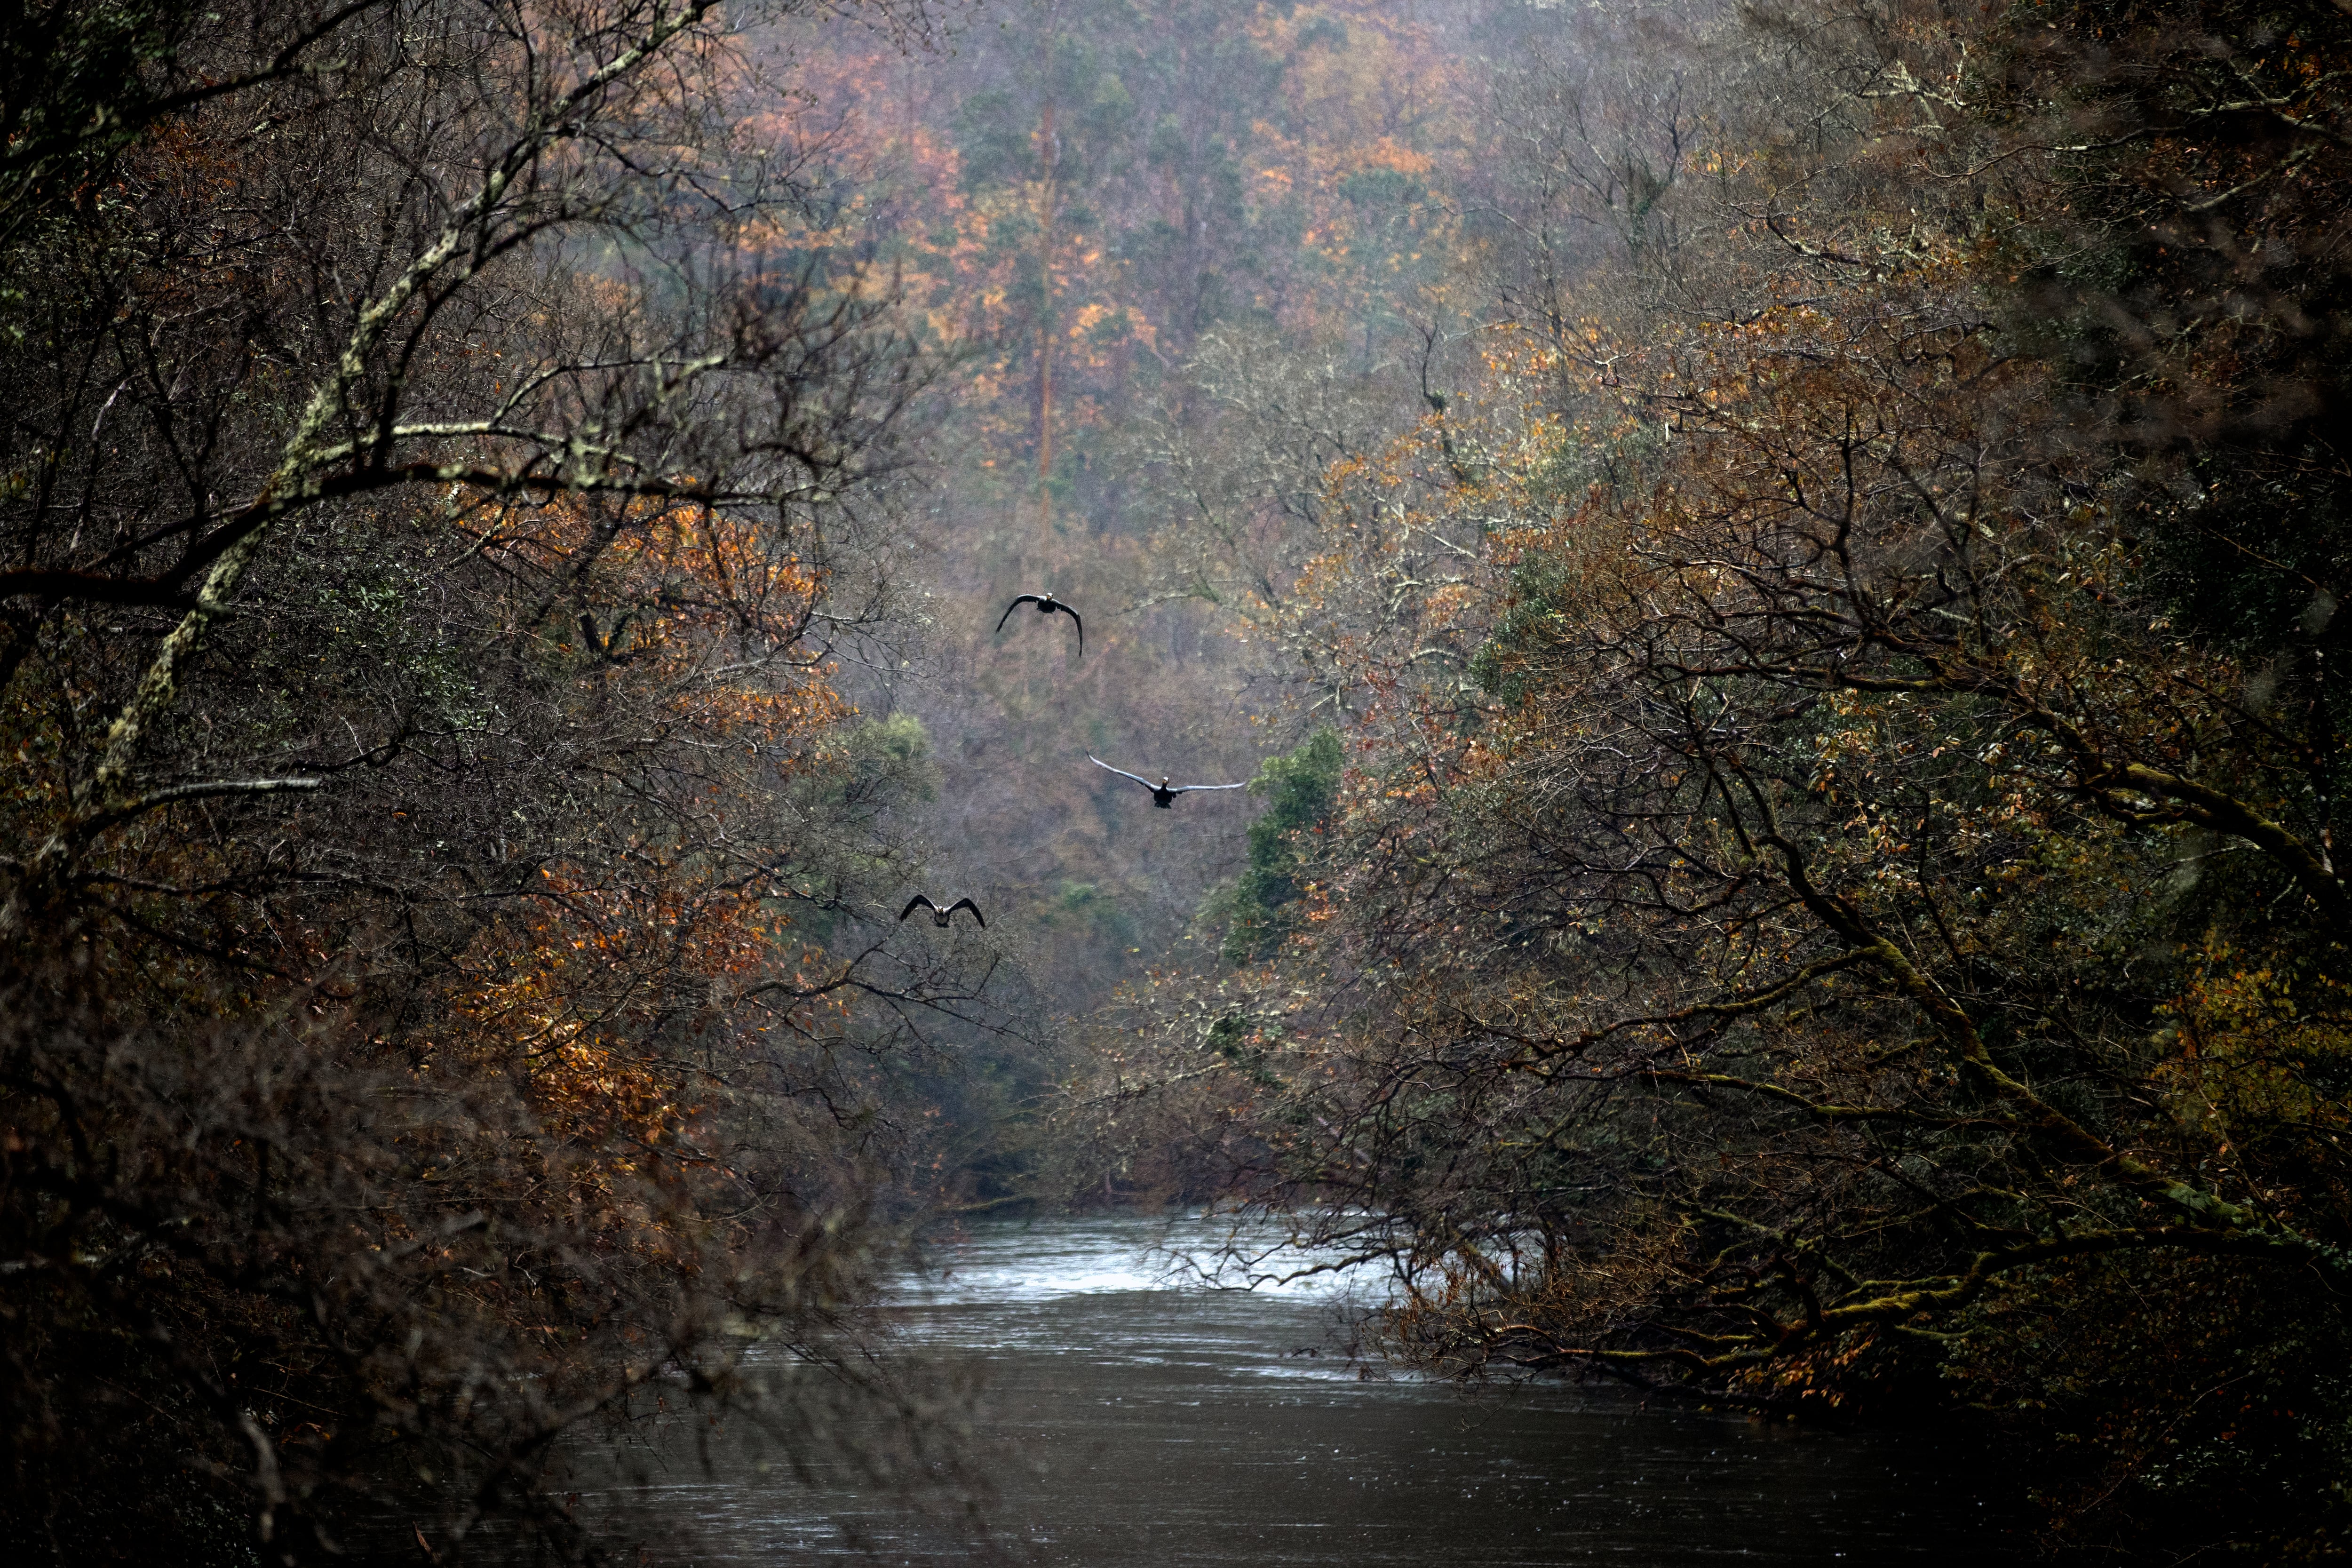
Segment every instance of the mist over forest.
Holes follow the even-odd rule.
[[[643,1542],[578,1499],[578,1455],[603,1444],[649,1476],[654,1430],[753,1434],[763,1486],[845,1467],[983,1555],[1003,1546],[971,1387],[902,1350],[887,1305],[924,1237],[1006,1217],[1220,1210],[1386,1283],[1361,1328],[1366,1375],[1582,1382],[1757,1422],[1961,1435],[2013,1457],[2004,1529],[2053,1561],[2324,1563],[2352,1552],[2352,882],[2334,860],[2352,694],[2352,6],[2340,0],[34,0],[0,28],[0,1375],[10,1477],[0,1534],[26,1563],[635,1562]]]

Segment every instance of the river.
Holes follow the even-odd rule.
[[[1013,1561],[1051,1564],[1391,1565],[1449,1564],[1986,1564],[2012,1557],[1985,1455],[1922,1434],[1833,1432],[1650,1405],[1623,1391],[1549,1381],[1465,1392],[1350,1360],[1345,1283],[1324,1279],[1250,1291],[1212,1289],[1171,1268],[1166,1248],[1204,1246],[1216,1233],[1207,1221],[1115,1217],[979,1222],[936,1239],[893,1308],[907,1352],[966,1374],[979,1388],[971,1432],[997,1494],[989,1513],[994,1547]],[[871,1552],[886,1563],[943,1563],[984,1555],[938,1522],[910,1521],[899,1501],[818,1465],[814,1486],[756,1479],[740,1451],[719,1444],[713,1467],[681,1461],[589,1502],[656,1543],[646,1560],[747,1564]]]

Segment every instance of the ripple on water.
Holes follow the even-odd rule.
[[[2013,1554],[1988,1522],[1995,1492],[1983,1454],[1914,1434],[1834,1434],[1651,1407],[1616,1392],[1548,1382],[1473,1393],[1387,1373],[1350,1359],[1351,1315],[1378,1292],[1372,1278],[1318,1275],[1256,1291],[1210,1289],[1178,1254],[1214,1242],[1218,1222],[1117,1217],[971,1224],[932,1240],[921,1268],[898,1280],[892,1314],[910,1352],[977,1373],[983,1384],[974,1435],[992,1462],[996,1541],[1020,1561],[1102,1568],[1139,1564],[1380,1568],[1444,1564],[1817,1564],[1833,1562],[1989,1565]],[[682,1461],[656,1484],[589,1498],[658,1544],[649,1561],[685,1561],[658,1548],[691,1522],[703,1564],[851,1554],[860,1541],[884,1562],[941,1564],[972,1560],[976,1549],[819,1464],[814,1489],[735,1461],[722,1444],[713,1472]],[[1259,1271],[1286,1273],[1310,1260],[1274,1249]]]

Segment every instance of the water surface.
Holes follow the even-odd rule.
[[[1624,1391],[1549,1382],[1471,1391],[1380,1371],[1350,1357],[1347,1280],[1322,1277],[1251,1290],[1220,1289],[1175,1267],[1162,1248],[1208,1245],[1217,1232],[1208,1222],[1116,1217],[974,1224],[936,1239],[893,1308],[908,1347],[979,1378],[974,1434],[994,1483],[994,1543],[1013,1560],[1052,1564],[1655,1564],[1983,1563],[2009,1557],[1983,1454],[1916,1434],[1835,1433],[1643,1405]],[[839,1477],[811,1489],[759,1480],[721,1454],[712,1474],[687,1463],[610,1502],[656,1541],[691,1522],[700,1563],[757,1563],[874,1550],[886,1562],[944,1563],[981,1555],[940,1523],[909,1522],[896,1501]]]

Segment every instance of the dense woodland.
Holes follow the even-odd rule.
[[[563,1455],[673,1405],[764,1433],[781,1463],[851,1458],[936,1505],[976,1499],[946,1389],[877,1348],[877,1283],[923,1216],[1072,1203],[1253,1205],[1398,1281],[1381,1348],[1444,1375],[1599,1377],[1761,1417],[1989,1429],[2034,1461],[2021,1525],[2060,1556],[2319,1562],[2352,1552],[2350,887],[2334,861],[2352,572],[2352,13],[2330,2],[1545,4],[1538,0],[1001,0],[986,5],[412,0],[247,6],[55,2],[0,17],[0,1303],[10,1486],[0,1530],[57,1560],[305,1561],[398,1549],[448,1562],[525,1533],[559,1559],[627,1553],[566,1504]],[[1160,810],[1087,755],[1142,773],[1252,786]],[[895,920],[911,891],[978,899],[987,929]],[[1014,593],[1052,591],[1087,613],[1084,655],[1066,619],[996,616]]]

